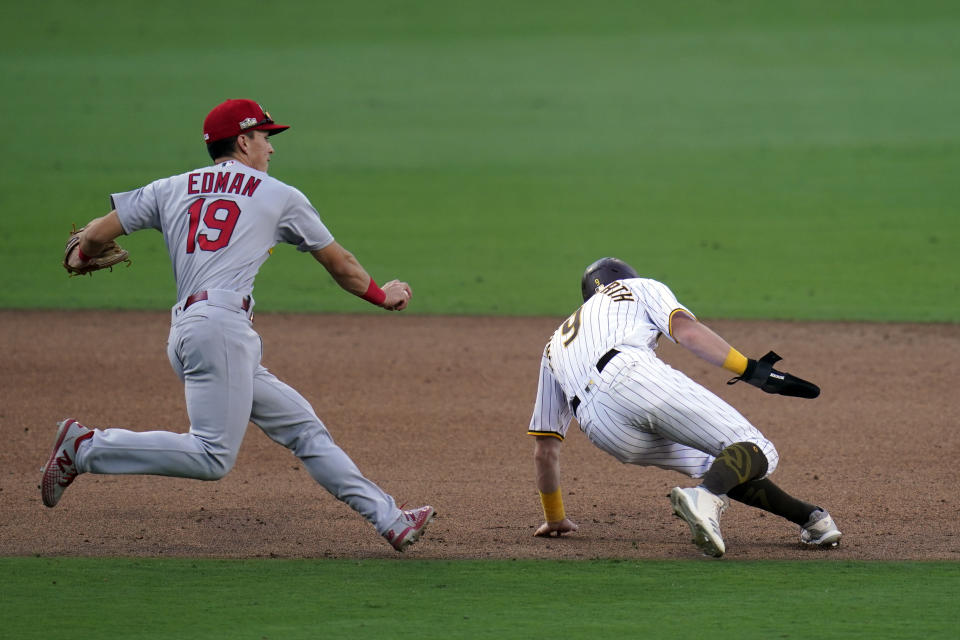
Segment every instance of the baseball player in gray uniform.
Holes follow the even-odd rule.
[[[719,557],[726,553],[719,520],[730,498],[780,516],[800,526],[800,542],[821,547],[836,547],[842,535],[828,511],[790,496],[769,479],[779,460],[773,444],[729,404],[658,358],[655,352],[660,335],[678,343],[701,358],[736,374],[731,383],[741,379],[769,393],[809,398],[819,395],[816,385],[772,367],[780,357],[771,352],[759,360],[747,359],[679,303],[666,284],[638,277],[634,269],[617,258],[603,258],[587,267],[581,282],[584,304],[553,333],[542,354],[537,398],[528,433],[535,437],[535,468],[545,520],[534,533],[538,536],[559,535],[579,529],[565,514],[560,487],[560,447],[573,417],[592,443],[622,462],[674,470],[703,481],[696,488],[673,488],[670,495],[674,513],[688,523],[695,543],[705,555]]]
[[[78,250],[67,257],[72,266],[81,266],[116,237],[143,229],[161,230],[172,263],[178,299],[172,310],[167,353],[174,369],[183,382],[190,425],[188,433],[161,431],[138,432],[122,429],[90,429],[71,418],[60,423],[54,446],[43,470],[41,485],[43,504],[53,508],[79,473],[150,474],[210,480],[222,478],[234,465],[248,422],[252,421],[273,440],[291,449],[318,483],[369,521],[399,552],[418,539],[435,512],[431,506],[402,511],[391,496],[361,474],[354,462],[339,448],[306,399],[261,365],[261,341],[252,324],[254,277],[277,243],[288,243],[313,256],[342,288],[386,310],[404,310],[413,294],[408,284],[394,279],[380,288],[352,254],[338,244],[303,193],[266,174],[273,149],[270,137],[289,128],[274,122],[258,103],[250,100],[228,100],[211,110],[203,124],[204,139],[214,164],[153,182],[136,190],[112,195],[113,211],[85,225]]]

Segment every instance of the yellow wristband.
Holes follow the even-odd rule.
[[[731,346],[722,367],[738,375],[742,375],[745,371],[748,363],[748,359]]]
[[[560,487],[555,491],[547,494],[539,492],[540,497],[544,512],[546,522],[558,522],[564,520],[565,514]]]

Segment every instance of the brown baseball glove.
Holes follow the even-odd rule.
[[[65,247],[63,265],[71,277],[77,275],[85,275],[106,268],[111,268],[121,262],[126,262],[128,267],[131,263],[128,251],[122,248],[113,240],[107,243],[97,256],[93,256],[78,266],[72,266],[69,261],[72,252],[79,251],[80,235],[84,228],[76,229],[75,224]]]

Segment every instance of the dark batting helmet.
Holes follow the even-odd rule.
[[[598,260],[587,267],[582,276],[581,285],[584,303],[601,287],[617,280],[639,277],[637,273],[630,265],[619,259],[611,257],[606,257]]]

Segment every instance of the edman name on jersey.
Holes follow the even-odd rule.
[[[197,172],[188,174],[188,194],[195,195],[202,194],[225,193],[247,196],[252,196],[262,180],[242,173],[234,173],[227,171],[225,172]],[[243,182],[246,177],[246,183]]]

